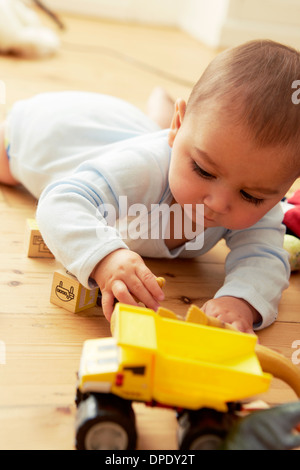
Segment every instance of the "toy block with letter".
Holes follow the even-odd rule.
[[[50,299],[51,303],[59,306],[71,312],[76,313],[95,306],[97,303],[97,299],[99,290],[98,288],[88,289],[81,285],[75,276],[63,270],[58,270],[54,272],[51,293]]]
[[[46,245],[43,239],[39,230],[38,225],[35,219],[27,219],[26,232],[25,245],[26,253],[28,257],[37,258],[54,258],[54,256]]]

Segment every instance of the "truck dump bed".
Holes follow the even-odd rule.
[[[119,345],[126,348],[143,349],[153,352],[152,393],[153,400],[172,406],[193,409],[208,407],[223,411],[227,409],[226,403],[244,399],[268,390],[270,383],[271,375],[263,373],[255,352],[255,347],[257,339],[254,335],[187,322],[181,320],[162,317],[150,309],[119,304],[116,313],[114,335]]]

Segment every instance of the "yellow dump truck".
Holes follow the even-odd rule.
[[[253,335],[244,334],[232,329],[209,318],[195,306],[191,307],[184,321],[168,310],[161,309],[157,312],[143,307],[136,307],[117,303],[113,315],[113,337],[89,340],[84,343],[78,375],[77,396],[76,449],[135,449],[137,439],[132,401],[137,401],[152,405],[171,407],[177,412],[179,427],[179,449],[217,448],[237,417],[241,401],[268,390],[273,375],[263,370],[262,364],[272,372],[288,367],[284,377],[298,394],[299,372],[288,360],[264,347],[257,351],[257,338]]]

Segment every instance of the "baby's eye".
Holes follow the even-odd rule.
[[[209,173],[204,170],[199,166],[198,165],[194,160],[193,162],[193,171],[194,171],[200,176],[203,178],[208,179],[213,179],[214,177],[213,175]]]
[[[249,194],[243,190],[240,191],[240,192],[243,198],[244,199],[248,202],[249,202],[257,206],[263,203],[265,199],[257,198]]]

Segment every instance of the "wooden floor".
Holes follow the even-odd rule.
[[[25,190],[0,187],[1,228],[0,245],[0,347],[2,351],[0,366],[0,449],[74,449],[74,422],[75,414],[74,399],[76,376],[82,344],[85,339],[109,335],[109,327],[99,307],[80,314],[73,314],[53,305],[49,301],[53,271],[60,265],[54,260],[31,259],[26,257],[24,247],[25,218],[34,217],[36,202]],[[76,89],[112,94],[128,100],[144,110],[148,96],[153,88],[158,85],[166,87],[174,98],[179,97],[187,98],[193,84],[216,52],[208,49],[183,33],[173,29],[149,28],[83,19],[65,16],[66,31],[61,33],[62,45],[59,54],[50,59],[35,61],[23,60],[11,57],[0,57],[0,78],[6,85],[6,106],[1,105],[3,115],[14,101],[42,91]],[[224,276],[223,267],[227,249],[221,242],[216,248],[202,258],[191,261],[178,260],[172,261],[146,260],[148,264],[157,275],[165,277],[167,281],[165,306],[183,315],[191,302],[201,306],[222,284]],[[300,274],[292,274],[290,287],[284,292],[277,323],[258,334],[261,344],[273,347],[290,358],[293,352],[292,343],[300,338]],[[142,405],[135,405],[139,436],[138,449],[176,449],[176,421],[173,412],[147,408]],[[294,400],[296,396],[282,383],[274,380],[270,391],[262,398],[271,404]]]

